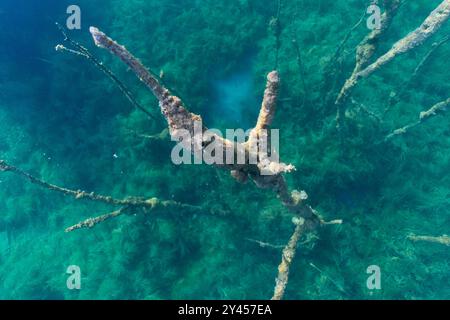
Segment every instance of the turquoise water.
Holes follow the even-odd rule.
[[[310,203],[326,220],[343,219],[343,225],[322,227],[314,235],[303,238],[292,266],[285,299],[450,299],[450,248],[444,244],[408,240],[410,234],[438,237],[450,233],[450,115],[444,112],[388,142],[383,138],[393,130],[417,120],[420,112],[450,97],[449,41],[435,50],[405,90],[404,84],[435,43],[450,34],[449,22],[421,46],[397,58],[360,83],[351,94],[356,104],[348,102],[344,128],[338,135],[335,126],[336,107],[333,100],[354,67],[356,46],[369,31],[363,22],[352,33],[333,69],[333,79],[324,75],[327,64],[351,27],[358,21],[370,1],[346,0],[282,0],[279,15],[279,52],[277,64],[273,17],[277,15],[278,1],[237,0],[120,0],[76,1],[81,9],[81,28],[68,33],[109,66],[154,118],[134,108],[115,85],[87,60],[53,49],[64,40],[54,23],[66,24],[68,1],[0,1],[0,11],[0,158],[53,184],[123,198],[129,196],[153,197],[203,207],[197,211],[161,209],[148,214],[124,215],[100,224],[91,229],[65,233],[64,229],[86,218],[112,212],[116,207],[87,200],[76,200],[37,186],[9,172],[0,172],[0,299],[269,299],[272,295],[283,246],[293,232],[292,216],[270,190],[257,189],[254,183],[238,184],[227,171],[205,165],[174,165],[170,158],[173,143],[167,140],[145,139],[141,135],[158,135],[166,126],[156,100],[120,61],[93,44],[88,29],[93,24],[124,45],[155,73],[163,75],[163,82],[180,96],[192,112],[202,115],[207,126],[218,128],[250,128],[258,115],[267,73],[278,67],[282,83],[274,126],[280,129],[281,160],[295,164],[298,170],[285,176],[291,188],[307,191]],[[441,1],[435,0],[405,1],[374,53],[378,56],[419,25]],[[367,268],[374,264],[381,268],[381,290],[371,290],[366,286]],[[81,271],[81,290],[70,290],[66,284],[69,265],[78,265]],[[381,117],[392,92],[400,93],[398,102],[380,121],[360,110],[359,103]],[[278,248],[261,247],[250,239],[271,243]],[[298,54],[292,41],[295,37],[303,65],[298,65]],[[207,214],[213,210],[225,212],[224,217]]]

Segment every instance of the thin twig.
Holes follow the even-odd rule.
[[[100,61],[94,56],[89,52],[89,50],[70,38],[64,28],[60,24],[56,23],[57,27],[64,36],[64,40],[78,50],[69,49],[60,44],[55,47],[56,51],[67,52],[79,56],[83,57],[87,59],[97,68],[101,71],[108,77],[117,85],[120,90],[131,103],[134,107],[140,110],[153,119],[156,120],[156,119],[152,114],[139,104],[132,94],[130,90],[119,80],[115,74]]]
[[[352,34],[362,23],[366,15],[366,8],[365,8],[361,17],[348,31],[336,49],[333,55],[325,66],[323,70],[324,70],[322,82],[321,89],[322,104],[327,105],[330,100],[330,96],[334,94],[335,88],[337,84],[340,72],[338,71],[342,65],[342,52],[346,44],[350,38]]]
[[[332,57],[324,69],[327,70],[335,64],[341,53],[346,44],[350,38],[352,34],[362,23],[363,22],[366,15],[366,9],[364,9],[364,11],[361,17],[356,24],[351,27],[346,34],[336,49]]]
[[[128,131],[133,135],[137,137],[146,139],[151,140],[159,141],[170,140],[170,134],[168,128],[165,128],[159,133],[151,135],[147,134],[143,134],[139,133],[134,130],[130,129]]]
[[[357,63],[357,67],[351,77],[347,80],[340,93],[336,101],[336,105],[342,105],[345,98],[349,96],[351,91],[360,80],[368,77],[381,67],[391,61],[396,57],[409,51],[421,45],[431,36],[437,32],[450,15],[450,0],[445,0],[434,10],[433,10],[420,26],[406,36],[395,43],[390,50],[380,57],[374,62],[363,69],[358,67],[361,63]],[[365,59],[362,61],[366,62],[368,60]]]
[[[391,139],[396,136],[405,134],[411,129],[421,124],[432,117],[436,115],[446,111],[448,106],[450,105],[450,97],[446,100],[438,103],[434,105],[429,109],[425,111],[423,111],[419,114],[419,118],[418,120],[407,125],[401,128],[395,130],[390,134],[386,136],[385,140],[387,140]]]
[[[88,193],[88,192],[80,190],[74,190],[51,184],[28,173],[16,167],[9,164],[5,160],[0,160],[0,172],[10,172],[30,181],[31,183],[52,191],[58,192],[66,196],[70,196],[77,200],[85,199],[116,206],[120,206],[123,208],[110,214],[95,218],[90,218],[85,221],[78,224],[79,227],[68,228],[70,231],[91,225],[93,226],[110,218],[115,217],[127,210],[139,208],[146,210],[151,210],[159,208],[169,208],[180,209],[201,210],[201,208],[196,206],[180,203],[170,200],[161,200],[157,198],[151,198],[147,199],[134,197],[130,197],[123,199],[117,199],[110,196],[99,195],[93,192]]]
[[[281,32],[281,28],[280,19],[281,9],[282,5],[281,0],[277,0],[277,12],[275,17],[271,19],[270,23],[270,27],[271,27],[274,33],[275,37],[275,70],[277,70],[279,66],[279,53],[281,45],[281,38],[280,40]]]

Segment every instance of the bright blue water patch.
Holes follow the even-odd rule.
[[[254,95],[254,86],[252,69],[250,64],[246,64],[248,65],[247,69],[240,69],[239,72],[234,73],[225,78],[212,82],[215,105],[213,110],[219,120],[226,121],[229,128],[243,128],[245,129],[252,125],[249,114],[255,114],[257,100]]]

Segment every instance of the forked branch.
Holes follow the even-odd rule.
[[[450,97],[446,100],[438,103],[434,105],[429,109],[425,111],[423,111],[419,114],[419,118],[418,120],[407,125],[401,128],[394,130],[391,134],[387,135],[385,139],[387,140],[391,139],[396,136],[403,135],[410,131],[413,128],[421,124],[427,120],[433,117],[446,111],[450,104]]]
[[[337,106],[337,112],[336,119],[338,128],[340,125],[340,120],[342,116],[343,108],[343,104],[347,101],[345,101],[349,94],[349,90],[355,85],[359,78],[359,74],[370,61],[372,58],[375,52],[379,41],[389,27],[401,4],[401,0],[385,0],[385,12],[381,15],[380,28],[372,30],[358,45],[356,49],[356,58],[354,70],[351,75],[347,80],[340,92],[335,102]]]

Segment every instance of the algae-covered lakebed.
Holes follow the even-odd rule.
[[[134,0],[58,1],[2,0],[0,10],[0,299],[276,299],[299,300],[334,299],[450,299],[450,91],[450,0],[317,0]],[[244,163],[181,163],[173,160],[180,132],[191,131],[201,118],[200,134],[214,128],[214,139],[196,145],[205,156],[215,144],[236,150],[243,147]],[[273,138],[268,146],[279,145],[279,162],[251,149],[263,145],[256,137]],[[226,129],[249,133],[245,142],[226,137]],[[214,150],[215,159],[224,153]]]

